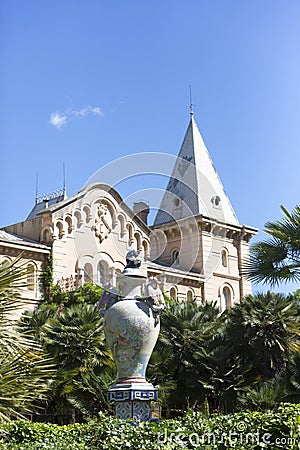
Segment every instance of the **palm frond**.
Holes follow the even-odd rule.
[[[49,382],[54,373],[54,368],[51,360],[44,353],[41,347],[35,339],[30,331],[23,332],[18,329],[16,320],[12,319],[12,314],[17,309],[24,308],[24,301],[21,297],[20,290],[24,285],[27,273],[23,265],[19,265],[20,257],[12,262],[10,262],[0,265],[0,421],[8,421],[14,418],[20,418],[22,414],[34,410],[34,406],[37,400],[41,398],[48,389]]]
[[[244,262],[242,271],[243,275],[251,281],[257,283],[267,283],[271,285],[276,285],[282,282],[300,282],[300,207],[298,204],[290,214],[283,206],[281,208],[286,217],[274,222],[268,222],[265,226],[265,231],[271,238],[257,243],[252,246],[250,250],[250,258]]]

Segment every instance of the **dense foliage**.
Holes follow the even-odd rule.
[[[85,424],[76,424],[61,426],[53,424],[45,424],[17,421],[0,426],[0,449],[11,450],[38,450],[42,449],[55,450],[123,450],[127,449],[156,450],[162,449],[167,450],[200,448],[210,450],[223,450],[227,449],[250,450],[269,448],[273,450],[286,449],[297,449],[300,436],[299,431],[300,405],[291,405],[287,404],[281,406],[278,411],[270,413],[250,412],[243,412],[224,416],[215,414],[208,418],[199,413],[189,411],[183,417],[175,419],[163,419],[158,422],[134,423],[118,420],[103,414],[99,415],[98,419]]]
[[[51,301],[44,301],[36,311],[28,311],[23,314],[19,326],[20,330],[34,333],[36,339],[51,358],[56,368],[56,373],[51,385],[51,389],[46,402],[39,402],[39,406],[43,407],[48,413],[58,413],[63,419],[75,411],[88,417],[94,415],[101,410],[107,410],[106,392],[115,376],[115,369],[111,354],[105,342],[103,327],[103,317],[97,305],[103,289],[87,284],[71,293],[63,292],[57,287],[51,287]]]
[[[299,290],[293,295],[286,296],[270,293],[248,296],[222,315],[215,303],[199,304],[195,301],[181,302],[167,299],[167,306],[161,317],[161,333],[149,364],[147,377],[159,390],[159,399],[163,417],[172,417],[180,415],[189,408],[208,416],[213,412],[232,413],[247,409],[258,411],[274,410],[281,401],[300,403],[299,304]],[[53,416],[52,420],[62,424],[96,417],[99,411],[109,412],[111,408],[106,402],[106,393],[116,374],[111,354],[106,345],[103,327],[103,317],[97,306],[103,289],[87,284],[71,293],[62,292],[60,288],[51,284],[51,264],[49,263],[43,276],[48,289],[48,300],[44,300],[35,311],[25,312],[17,326],[7,319],[7,315],[19,301],[11,289],[12,266],[5,266],[0,274],[0,337],[0,422],[15,417],[21,412],[31,412],[38,406],[40,412]],[[8,276],[9,286],[1,283],[1,273]]]
[[[162,327],[159,340],[150,362],[149,374],[154,382],[159,385],[165,408],[185,410],[189,406],[200,409],[208,402],[211,411],[216,410],[231,412],[245,407],[259,409],[270,408],[283,399],[291,401],[299,401],[300,383],[299,362],[299,303],[293,296],[286,296],[269,293],[248,296],[230,310],[220,315],[214,304],[199,305],[195,302],[182,302],[170,301],[162,317]],[[245,405],[245,393],[247,401]]]
[[[169,409],[178,409],[185,410],[188,406],[199,407],[206,401],[206,391],[202,381],[209,378],[209,370],[207,366],[211,344],[223,328],[224,317],[220,316],[218,308],[213,304],[199,305],[194,301],[180,302],[169,299],[165,310],[161,318],[162,325],[158,342],[156,346],[150,361],[148,373],[153,382],[160,386],[160,393],[165,407]]]
[[[159,388],[159,397],[163,416],[171,417],[190,407],[208,414],[214,411],[233,412],[247,408],[258,410],[272,409],[281,401],[298,402],[300,389],[299,354],[299,305],[297,297],[268,293],[262,295],[250,296],[221,315],[215,304],[198,305],[196,301],[182,302],[167,300],[167,307],[161,317],[162,326],[159,339],[150,361],[147,378]],[[37,341],[52,359],[57,371],[45,402],[38,402],[47,412],[69,415],[75,411],[85,417],[93,417],[99,411],[110,411],[110,406],[106,403],[105,393],[115,377],[115,369],[111,355],[106,345],[103,328],[103,319],[97,305],[101,292],[99,288],[88,284],[70,294],[61,292],[57,287],[52,292],[51,302],[43,302],[37,311],[24,313],[20,325],[20,329],[34,334]]]
[[[26,271],[24,267],[18,265],[18,259],[13,262],[6,262],[0,265],[0,422],[11,420],[11,418],[22,417],[22,414],[32,411],[37,398],[44,399],[49,391],[49,384],[54,374],[54,366],[51,360],[46,354],[38,341],[34,339],[33,334],[17,328],[17,321],[18,311],[24,307],[24,300],[20,298],[20,290],[24,285],[24,279],[26,276]]]
[[[254,244],[251,248],[250,260],[245,265],[244,272],[252,282],[261,282],[275,285],[281,282],[287,282],[291,281],[296,282],[300,281],[300,205],[297,205],[292,212],[281,206],[284,216],[283,218],[274,222],[268,222],[265,226],[264,232],[270,237],[268,239]]]

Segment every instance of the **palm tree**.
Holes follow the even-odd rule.
[[[206,391],[203,386],[203,379],[207,379],[207,370],[206,366],[207,350],[209,342],[218,332],[221,322],[219,310],[212,304],[198,305],[196,301],[180,302],[169,300],[166,309],[162,315],[162,327],[157,345],[150,361],[149,371],[152,381],[160,386],[165,402],[172,408],[186,409],[189,405],[198,406],[205,401]]]
[[[65,409],[69,409],[69,403],[87,415],[98,413],[100,409],[107,408],[105,393],[114,376],[114,366],[112,357],[106,345],[103,327],[103,317],[96,305],[82,303],[68,307],[57,313],[54,317],[50,317],[40,329],[40,337],[43,347],[52,357],[57,367],[57,375],[55,387],[53,390],[52,403],[58,401],[63,404]]]
[[[51,387],[51,394],[46,402],[41,403],[49,413],[55,413],[62,416],[62,424],[75,409],[86,416],[97,414],[99,410],[108,408],[105,394],[115,376],[115,367],[110,353],[104,341],[103,318],[96,304],[104,289],[87,284],[71,293],[62,293],[58,287],[51,288],[51,301],[44,301],[36,311],[24,311],[19,324],[21,330],[32,332],[37,340],[51,356],[57,369],[55,379]]]
[[[19,331],[17,327],[17,322],[14,318],[17,309],[24,308],[25,300],[21,298],[20,291],[25,285],[24,279],[27,273],[22,266],[18,266],[19,258],[17,260],[0,265],[0,421],[8,421],[14,418],[22,418],[24,413],[32,412],[37,399],[44,398],[48,388],[48,382],[54,373],[54,369],[41,347],[35,340],[31,333]]]
[[[264,382],[277,381],[282,389],[278,390],[275,398],[279,399],[287,383],[284,379],[288,371],[293,370],[294,366],[292,359],[299,350],[299,321],[298,302],[291,296],[286,297],[268,292],[267,294],[250,295],[243,299],[240,304],[236,304],[230,311],[223,313],[225,317],[225,325],[219,334],[209,344],[207,351],[206,366],[209,372],[206,382],[206,388],[209,393],[210,403],[213,409],[221,409],[227,413],[233,411],[236,407],[240,393],[246,392],[250,389],[254,398],[256,394],[255,388],[256,384],[260,383],[257,393],[258,398],[268,391],[268,385]]]
[[[296,352],[300,350],[299,312],[297,303],[293,297],[275,293],[268,292],[264,294],[248,295],[242,300],[241,304],[233,307],[229,315],[229,322],[227,326],[227,339],[231,344],[235,352],[251,363],[259,379],[266,380],[278,375],[286,369],[289,357],[292,352]]]
[[[281,205],[281,209],[284,213],[284,217],[278,221],[266,223],[264,231],[271,237],[269,239],[255,244],[251,247],[250,258],[248,262],[244,265],[244,273],[251,281],[256,282],[268,283],[272,285],[275,285],[281,282],[294,282],[300,280],[300,205],[297,205],[291,213]]]
[[[287,372],[285,373],[282,381],[284,382],[287,390],[287,397],[286,401],[293,403],[300,403],[300,352],[292,354],[289,362]]]
[[[243,409],[249,409],[261,411],[268,411],[273,409],[277,407],[279,403],[285,400],[287,396],[287,392],[284,384],[280,383],[277,379],[273,379],[275,380],[271,380],[259,383],[252,388],[245,389],[245,392],[240,392],[238,396],[238,401]]]

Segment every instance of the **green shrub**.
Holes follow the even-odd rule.
[[[101,413],[97,419],[86,424],[59,425],[43,423],[33,423],[25,421],[17,421],[0,425],[0,450],[40,450],[44,449],[53,450],[126,450],[130,449],[149,450],[201,449],[214,450],[232,449],[239,450],[258,450],[266,448],[271,450],[290,449],[295,450],[299,448],[300,410],[300,404],[282,404],[276,412],[268,413],[247,411],[228,415],[219,415],[215,414],[208,418],[200,413],[188,411],[184,417],[175,419],[162,419],[157,422],[135,423],[116,419]]]
[[[17,420],[7,424],[0,426],[0,449],[11,450],[19,449],[26,450],[50,449],[57,450],[69,450],[84,448],[84,442],[81,443],[81,436],[84,435],[85,424],[75,424],[59,426],[59,425],[47,423],[32,423],[28,421]]]

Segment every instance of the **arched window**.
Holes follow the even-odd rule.
[[[5,257],[2,258],[0,264],[4,264],[12,262],[11,261],[11,259],[10,258],[5,256]]]
[[[83,222],[82,218],[81,213],[80,211],[75,211],[74,216],[76,220],[76,224],[77,228],[80,228]]]
[[[174,251],[173,249],[171,256],[172,264],[179,264],[179,251],[180,250],[176,249]]]
[[[27,265],[27,271],[26,269],[27,275],[27,289],[31,291],[35,291],[35,268],[34,264],[31,263]]]
[[[125,219],[122,214],[118,215],[118,218],[120,226],[120,234],[122,238],[126,232],[125,223]]]
[[[173,286],[170,290],[170,298],[174,300],[176,300],[177,296],[177,293],[175,288]]]
[[[192,301],[194,299],[194,295],[192,291],[190,290],[188,290],[186,295],[187,299],[187,301]]]
[[[85,213],[85,220],[87,224],[90,221],[92,217],[90,207],[87,205],[86,204],[83,208],[83,212]]]
[[[43,243],[48,243],[52,241],[52,237],[53,231],[50,227],[46,226],[41,231],[40,237],[40,241]]]
[[[133,228],[131,224],[129,222],[126,226],[128,233],[128,243],[130,247],[132,245],[134,241],[133,236]]]
[[[147,241],[143,240],[142,244],[143,250],[143,254],[144,260],[150,259],[148,258],[150,257],[149,250],[149,245]]]
[[[223,302],[223,310],[228,309],[230,309],[232,305],[232,297],[231,292],[229,288],[230,287],[225,286],[222,291]]]
[[[93,283],[93,268],[91,264],[90,263],[86,263],[84,266],[84,282],[87,283]]]
[[[63,228],[63,224],[62,223],[58,221],[56,224],[57,232],[59,240],[60,238],[61,240],[64,234]]]
[[[142,248],[141,237],[140,233],[136,232],[134,235],[134,237],[136,241],[136,248],[139,253],[141,252]]]
[[[97,281],[100,286],[105,286],[109,281],[108,266],[106,262],[105,261],[101,261],[98,263],[97,270]]]
[[[66,225],[67,223],[67,229],[69,235],[71,233],[73,229],[72,218],[69,216],[68,215],[65,219]]]
[[[222,266],[224,267],[228,267],[228,253],[226,249],[223,249],[221,253],[221,258]]]

